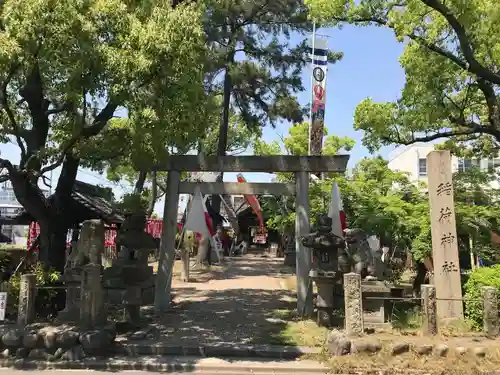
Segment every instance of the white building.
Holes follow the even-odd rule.
[[[11,184],[8,180],[0,185],[0,217],[10,218],[15,216],[22,211],[23,207],[17,200]],[[17,225],[2,225],[0,229],[1,233],[10,238],[14,244],[25,245],[27,237],[27,226]],[[43,194],[48,197],[50,191],[46,190],[42,190]]]
[[[417,143],[412,145],[398,148],[389,155],[389,169],[408,172],[412,181],[427,183],[427,155],[434,150],[435,144],[425,143]],[[452,155],[452,172],[465,171],[473,167],[478,167],[482,170],[486,170],[500,167],[500,157],[493,159],[466,159],[458,158]],[[499,181],[494,181],[494,187],[500,187]]]

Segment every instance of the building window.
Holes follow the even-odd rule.
[[[489,171],[493,171],[499,168],[500,166],[500,159],[496,158],[497,159],[489,159],[488,162],[488,169]]]
[[[425,158],[420,158],[418,161],[418,172],[419,176],[427,176],[427,159]]]
[[[477,163],[474,163],[474,161],[470,159],[459,159],[458,162],[458,172],[465,172],[471,170],[473,166],[477,166]]]

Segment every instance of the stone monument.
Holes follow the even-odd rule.
[[[132,323],[138,323],[140,316],[140,306],[143,304],[149,304],[153,303],[154,295],[154,290],[153,267],[148,266],[148,260],[149,254],[157,249],[159,244],[157,239],[145,232],[146,216],[143,212],[127,214],[126,218],[121,227],[115,240],[117,248],[119,251],[118,258],[113,260],[111,267],[104,270],[103,276],[107,294],[108,302],[112,304],[123,305],[127,314],[127,320]]]
[[[80,314],[80,325],[86,328],[92,329],[105,326],[107,321],[107,314],[104,301],[105,297],[102,282],[102,255],[104,251],[105,231],[103,220],[89,220],[84,222],[82,228],[78,245],[79,251],[87,249],[88,263],[81,266],[81,283]]]
[[[66,299],[65,308],[58,313],[58,318],[63,321],[75,322],[79,320],[80,316],[80,304],[83,266],[89,264],[90,260],[89,252],[91,247],[95,250],[99,251],[100,247],[91,245],[97,239],[93,239],[96,222],[87,221],[82,224],[81,230],[74,230],[71,243],[71,251],[66,262],[64,271],[62,276],[62,280],[66,287]],[[102,243],[102,248],[104,248],[104,239]]]
[[[439,319],[463,319],[463,309],[461,283],[456,226],[453,192],[451,160],[451,155],[449,151],[433,151],[427,156],[428,180],[432,244],[434,279],[436,290],[437,310]]]

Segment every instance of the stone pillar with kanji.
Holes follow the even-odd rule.
[[[428,182],[430,209],[430,218],[432,241],[432,252],[434,271],[434,281],[436,289],[437,317],[439,321],[450,319],[463,319],[463,307],[460,269],[458,251],[458,244],[455,215],[452,177],[451,156],[450,151],[433,151],[427,156]]]

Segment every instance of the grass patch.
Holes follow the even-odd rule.
[[[420,329],[422,325],[422,318],[420,306],[414,304],[408,303],[393,303],[390,312],[390,321],[393,329],[401,331],[416,331]]]
[[[14,244],[0,244],[0,251],[18,250],[19,251],[27,250],[27,246],[26,245]]]
[[[294,310],[284,309],[277,309],[272,312],[271,318],[274,319],[279,320],[282,325],[279,331],[270,333],[269,343],[276,345],[302,346],[317,347],[323,347],[327,338],[328,330],[327,328],[318,326],[315,321],[308,319],[301,319]]]
[[[485,358],[478,358],[472,353],[467,353],[463,355],[451,354],[444,358],[419,356],[411,352],[396,356],[394,356],[387,350],[375,355],[354,355],[338,357],[329,357],[326,352],[316,357],[326,364],[334,374],[365,373],[375,374],[382,370],[385,375],[417,374],[436,375],[475,375],[489,373],[493,374],[498,370],[500,362],[499,352],[498,348],[493,349],[488,347],[489,355]]]
[[[477,331],[474,330],[473,323],[468,321],[464,319],[458,319],[455,318],[451,319],[442,319],[438,322],[440,335],[450,337],[483,336],[483,332]]]

